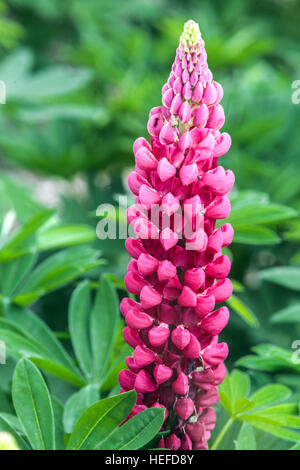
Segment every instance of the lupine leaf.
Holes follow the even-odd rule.
[[[261,279],[262,279],[276,284],[285,287],[299,291],[300,289],[300,268],[291,266],[285,266],[281,267],[277,267],[264,270],[259,272]]]
[[[235,229],[234,242],[237,243],[241,243],[249,245],[269,245],[276,244],[280,242],[280,238],[274,231],[266,227],[259,226],[259,225],[255,226],[249,225],[241,225],[235,224],[234,229]]]
[[[300,303],[296,303],[298,304],[291,305],[273,314],[270,320],[272,324],[273,323],[289,323],[300,322]]]
[[[102,381],[104,372],[105,372],[113,345],[117,329],[119,318],[119,305],[116,293],[108,280],[102,276],[96,296],[91,315],[90,333],[92,346],[94,369],[94,377],[96,381]]]
[[[66,433],[71,433],[73,430],[78,420],[88,408],[99,400],[99,390],[97,386],[93,385],[88,385],[77,392],[76,392],[70,397],[66,403],[64,408],[63,419],[64,428]]]
[[[29,446],[17,431],[11,424],[3,414],[0,414],[0,431],[8,432],[13,436],[17,443],[18,447],[22,450],[29,450],[30,448]]]
[[[157,434],[163,423],[165,411],[159,408],[149,408],[136,415],[114,431],[101,445],[97,446],[97,450],[134,450],[139,449],[145,445]]]
[[[91,293],[88,281],[84,281],[79,284],[72,294],[69,306],[69,328],[73,347],[80,365],[82,369],[88,377],[92,375],[92,361],[89,337],[89,319],[91,311]]]
[[[26,359],[21,359],[18,363],[16,367],[13,379],[12,394],[14,406],[18,417],[34,450],[50,450],[55,448],[55,430],[53,409],[50,396],[47,387],[43,378],[38,370],[31,362]]]
[[[236,450],[256,450],[256,441],[254,432],[252,427],[249,423],[245,422],[244,422],[239,433],[237,441],[235,442],[235,446]]]
[[[67,448],[77,450],[93,450],[100,446],[103,441],[109,437],[116,427],[127,417],[135,403],[136,399],[136,393],[131,391],[99,401],[86,410],[79,420],[72,433],[68,442]]]
[[[239,298],[234,295],[232,295],[226,302],[228,306],[234,310],[245,322],[252,326],[258,326],[259,323],[257,318],[254,314]]]

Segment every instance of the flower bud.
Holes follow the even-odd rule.
[[[230,271],[231,265],[231,263],[227,255],[221,255],[213,261],[207,265],[205,271],[208,276],[217,278],[218,279],[226,278]]]
[[[165,157],[159,162],[158,167],[158,174],[162,182],[163,181],[164,182],[168,180],[173,177],[176,173],[176,169]]]
[[[136,162],[137,166],[143,170],[148,171],[152,171],[156,169],[157,167],[157,161],[154,156],[150,151],[150,150],[145,147],[141,147],[137,152],[135,155],[136,159]]]
[[[171,378],[173,374],[173,370],[169,367],[162,364],[158,364],[160,365],[156,365],[153,372],[154,377],[157,384],[161,384],[167,381]]]
[[[134,387],[136,391],[136,392],[145,393],[150,393],[155,391],[157,387],[155,383],[151,377],[145,370],[140,370],[142,371],[139,371],[136,377]]]
[[[137,262],[139,273],[143,276],[148,276],[153,273],[156,272],[159,263],[157,259],[152,256],[151,255],[142,253],[139,257]]]
[[[153,347],[158,347],[164,344],[165,344],[169,337],[170,333],[170,331],[167,325],[161,324],[161,325],[153,327],[149,330],[148,334],[148,338],[150,342]]]
[[[187,270],[184,277],[184,284],[188,286],[196,292],[203,284],[205,280],[205,274],[202,268],[192,268],[194,269]]]
[[[174,383],[173,381],[172,388],[174,393],[182,395],[186,395],[188,393],[189,387],[188,377],[182,372],[180,372]]]
[[[153,321],[151,317],[145,313],[135,309],[130,309],[127,314],[126,317],[126,322],[128,326],[134,329],[144,329],[149,327],[152,326]]]
[[[201,322],[201,329],[209,334],[214,336],[220,333],[222,330],[227,324],[229,320],[229,312],[228,307],[224,306],[213,312],[204,318]]]
[[[162,298],[161,296],[156,290],[149,286],[144,286],[141,291],[140,294],[140,300],[143,308],[147,309],[158,305],[162,302]]]
[[[192,334],[191,335],[189,344],[184,348],[182,352],[185,357],[193,359],[197,359],[200,357],[201,347],[199,342],[196,337]]]
[[[135,363],[139,368],[143,368],[155,361],[155,356],[154,352],[144,346],[139,345],[135,348],[134,353],[134,359]]]
[[[166,448],[170,449],[171,450],[176,450],[180,449],[181,443],[181,441],[179,437],[174,434],[172,434],[166,438]]]
[[[177,328],[173,330],[171,336],[173,344],[179,349],[182,350],[188,345],[190,341],[191,335],[188,329],[186,329],[183,327],[177,327]]]
[[[216,367],[217,365],[225,360],[228,355],[228,348],[227,344],[224,342],[209,347],[204,350],[202,354],[202,357],[205,362],[206,363],[212,367]]]
[[[118,376],[118,380],[120,385],[124,390],[128,391],[133,389],[134,387],[135,382],[136,378],[136,374],[128,370],[121,370]]]
[[[189,418],[194,412],[194,403],[192,399],[190,398],[181,398],[176,401],[175,407],[175,411],[181,419],[185,420]]]

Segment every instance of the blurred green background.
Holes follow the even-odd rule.
[[[133,163],[132,144],[137,137],[145,135],[149,109],[160,104],[162,86],[167,79],[184,22],[191,18],[198,22],[206,44],[209,65],[215,78],[224,88],[225,130],[232,135],[233,147],[221,163],[236,173],[236,184],[232,196],[232,213],[230,218],[236,233],[233,245],[228,252],[233,261],[232,275],[235,291],[231,304],[231,322],[222,336],[228,342],[231,353],[226,366],[238,365],[248,368],[254,387],[273,381],[284,383],[292,388],[296,397],[300,397],[300,365],[292,361],[292,342],[300,338],[300,163],[299,156],[300,106],[292,103],[292,83],[300,77],[299,44],[300,1],[296,0],[200,0],[64,0],[10,0],[0,3],[0,79],[6,83],[6,104],[0,104],[0,160],[1,260],[10,259],[6,241],[20,226],[24,226],[45,207],[57,209],[50,222],[46,216],[46,228],[40,223],[34,239],[28,240],[29,251],[36,253],[34,262],[41,263],[54,251],[78,243],[90,251],[76,275],[44,289],[43,293],[29,297],[23,305],[30,305],[63,339],[67,329],[67,307],[70,294],[83,272],[94,281],[102,270],[108,273],[121,295],[125,295],[122,281],[128,262],[123,240],[100,241],[94,237],[97,223],[96,210],[100,203],[116,203],[118,195],[127,193],[126,176]],[[5,271],[2,267],[2,304],[6,296],[4,286]],[[78,266],[77,256],[83,249],[79,248],[70,269]],[[105,264],[97,266],[98,249]],[[18,295],[32,294],[23,287]]]

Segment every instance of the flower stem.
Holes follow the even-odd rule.
[[[218,435],[212,447],[211,446],[211,450],[216,450],[221,441],[233,422],[234,421],[230,418],[225,424]]]

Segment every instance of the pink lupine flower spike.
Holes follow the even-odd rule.
[[[121,310],[127,325],[124,329],[124,338],[134,350],[133,357],[127,357],[128,370],[121,371],[119,377],[121,392],[135,389],[139,398],[129,418],[149,407],[165,407],[165,421],[162,429],[170,432],[168,437],[159,441],[158,446],[171,449],[198,450],[207,449],[210,436],[216,421],[214,406],[219,400],[217,387],[224,379],[226,372],[223,362],[228,354],[227,343],[218,343],[218,336],[229,320],[229,312],[226,306],[218,305],[231,297],[232,285],[229,279],[230,259],[221,250],[232,242],[233,230],[229,223],[216,226],[216,219],[226,219],[230,212],[230,202],[227,195],[234,183],[234,174],[219,164],[219,159],[229,150],[231,139],[228,133],[220,131],[225,119],[221,101],[223,94],[222,86],[214,80],[207,64],[207,55],[198,25],[189,20],[184,27],[170,75],[162,90],[162,105],[151,109],[147,128],[150,135],[150,143],[140,137],[134,144],[136,168],[129,176],[128,184],[135,197],[135,206],[128,209],[128,221],[136,236],[126,240],[126,249],[132,258],[125,279],[126,288],[137,300],[126,298],[121,301]]]

